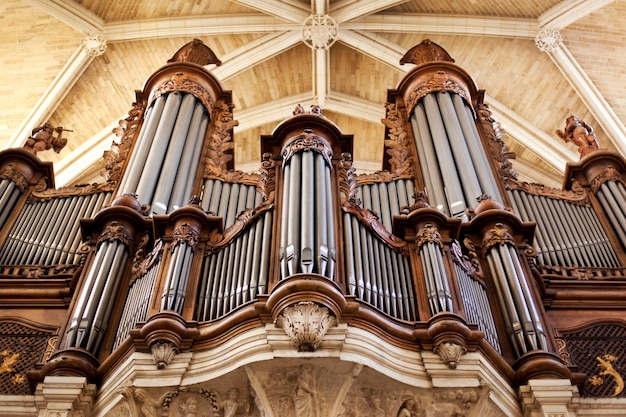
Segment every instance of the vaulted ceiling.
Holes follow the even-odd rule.
[[[125,117],[145,79],[191,39],[199,38],[214,51],[224,64],[209,68],[227,90],[232,90],[235,106],[235,165],[246,172],[258,169],[260,157],[259,135],[270,133],[279,122],[290,116],[296,105],[320,104],[324,113],[347,134],[354,134],[355,164],[358,172],[370,172],[381,168],[384,134],[382,119],[388,89],[394,89],[411,66],[398,64],[404,52],[426,38],[440,44],[476,81],[479,88],[487,91],[485,100],[506,132],[505,141],[518,156],[513,165],[523,179],[559,187],[566,162],[580,158],[573,145],[563,143],[555,133],[572,113],[593,127],[601,146],[626,154],[626,46],[623,23],[626,19],[626,0],[305,0],[0,0],[0,59],[2,63],[0,94],[0,148],[22,146],[31,129],[45,122],[68,129],[68,144],[58,155],[51,150],[38,153],[39,158],[55,162],[57,186],[96,180],[102,164],[102,154],[115,138],[111,130]],[[312,31],[321,37],[312,40],[304,36]],[[537,39],[549,47],[539,50]],[[312,42],[328,47],[310,48]]]

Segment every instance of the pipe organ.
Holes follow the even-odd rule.
[[[626,204],[625,161],[612,152],[594,148],[568,166],[562,191],[519,181],[511,167],[502,135],[473,80],[437,45],[427,40],[408,51],[401,63],[416,65],[387,97],[383,170],[359,175],[352,162],[353,137],[345,134],[314,105],[307,112],[301,105],[271,133],[260,137],[262,156],[258,171],[247,173],[233,169],[235,115],[230,92],[224,91],[206,66],[220,64],[209,49],[197,39],[181,48],[170,62],[150,76],[117,132],[121,140],[107,154],[107,182],[55,189],[52,167],[22,149],[0,152],[0,277],[5,280],[0,297],[15,296],[25,306],[15,314],[32,309],[27,325],[51,335],[47,354],[22,348],[20,355],[40,362],[27,373],[31,385],[54,383],[54,377],[79,376],[103,389],[97,415],[126,407],[140,417],[144,406],[168,414],[172,403],[189,410],[190,400],[210,402],[214,415],[261,415],[260,407],[272,415],[295,415],[299,397],[279,381],[300,387],[313,377],[336,388],[335,415],[350,415],[348,393],[374,396],[376,390],[350,388],[384,377],[405,391],[445,389],[441,382],[463,368],[463,391],[475,381],[490,381],[491,393],[482,388],[483,401],[466,400],[466,407],[502,407],[492,415],[524,415],[515,393],[540,378],[578,385],[596,371],[592,362],[572,363],[567,341],[603,320],[621,324],[626,285]],[[197,385],[245,380],[227,394],[232,402],[242,391],[258,390],[244,413],[230,413],[226,395]],[[409,402],[399,403],[400,394],[386,396],[384,415],[408,415]],[[340,383],[330,375],[334,363],[354,379]],[[36,325],[45,308],[55,310],[50,326]],[[27,393],[29,381],[16,378],[18,388],[8,393]],[[277,413],[282,400],[293,406],[291,414]],[[598,333],[593,355],[601,357],[602,335]],[[272,377],[295,364],[299,364],[290,375]],[[584,396],[601,395],[591,387],[580,392]],[[146,358],[154,359],[154,369],[147,371]],[[178,391],[165,390],[175,379]],[[168,400],[156,399],[160,387]],[[463,367],[469,352],[473,366]],[[344,369],[346,361],[355,362],[350,371]],[[313,399],[306,405],[322,411]]]

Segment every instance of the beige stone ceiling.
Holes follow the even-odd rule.
[[[268,133],[300,103],[306,107],[318,102],[326,115],[355,140],[354,162],[359,172],[380,170],[384,129],[381,123],[388,89],[394,89],[409,68],[398,64],[405,51],[427,37],[445,48],[460,66],[472,74],[506,133],[505,140],[518,156],[514,164],[523,179],[559,186],[566,161],[579,159],[572,145],[562,143],[555,133],[570,114],[576,114],[594,128],[601,146],[626,154],[626,47],[623,26],[626,15],[626,0],[478,0],[456,1],[424,0],[314,0],[310,1],[288,0],[0,0],[0,57],[2,64],[0,95],[0,148],[22,146],[31,128],[47,122],[70,129],[68,145],[57,155],[51,150],[38,155],[55,163],[57,186],[96,180],[103,152],[115,138],[110,131],[125,116],[144,80],[187,42],[198,37],[216,53],[224,65],[210,69],[233,94],[235,118],[240,122],[235,131],[236,168],[255,171],[260,158],[259,135]],[[313,13],[330,15],[338,24],[338,40],[331,48],[314,51],[304,44],[300,24]],[[107,48],[101,56],[90,56],[80,48],[81,40],[94,33],[103,34]],[[562,40],[551,53],[538,50],[534,38],[544,29],[557,30]]]

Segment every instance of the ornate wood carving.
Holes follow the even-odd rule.
[[[108,224],[100,235],[97,242],[97,246],[98,246],[105,241],[113,242],[114,241],[118,241],[122,243],[127,247],[131,247],[133,240],[133,236],[130,234],[125,226],[116,221],[112,221],[112,222]]]
[[[211,94],[202,86],[193,79],[188,77],[184,72],[180,71],[174,73],[171,78],[154,89],[150,94],[149,103],[152,103],[154,100],[163,95],[176,92],[182,92],[191,94],[201,101],[210,114],[216,105]]]
[[[433,73],[429,79],[415,87],[408,96],[406,107],[411,110],[421,98],[431,93],[444,91],[456,93],[465,99],[467,103],[471,103],[471,97],[466,87],[451,77],[445,71],[441,70]]]
[[[508,229],[501,223],[496,223],[493,228],[489,229],[485,234],[482,241],[481,247],[484,255],[492,246],[499,244],[500,245],[508,244],[506,243],[514,244],[514,240]]]
[[[437,228],[431,223],[426,223],[424,227],[419,230],[416,237],[416,244],[419,249],[421,246],[428,242],[436,243],[441,249],[443,246],[441,236]]]
[[[507,146],[502,139],[505,133],[500,129],[500,124],[492,117],[492,113],[488,106],[483,101],[483,96],[484,92],[480,95],[475,106],[479,122],[483,131],[487,134],[488,141],[488,150],[492,157],[498,162],[499,166],[498,174],[503,178],[517,179],[518,175],[512,166],[510,159],[515,159],[515,154],[509,150]]]
[[[411,63],[417,65],[435,61],[442,61],[455,62],[454,60],[442,47],[428,39],[425,39],[417,45],[408,50],[400,60],[400,64]]]
[[[286,144],[282,151],[282,157],[284,162],[288,161],[295,153],[305,151],[312,151],[321,154],[325,159],[328,165],[332,165],[333,152],[331,147],[325,139],[313,133],[313,131],[309,129],[305,129],[303,134],[296,137]]]
[[[392,249],[404,256],[408,256],[408,243],[394,235],[386,229],[384,225],[380,222],[378,214],[371,210],[362,208],[360,199],[357,196],[358,186],[350,153],[343,153],[341,161],[339,165],[340,191],[346,197],[342,204],[342,210],[356,216],[358,220],[370,230]]]
[[[212,64],[219,66],[222,62],[217,57],[214,52],[199,39],[192,39],[194,40],[186,44],[177,51],[172,58],[167,61],[168,63],[177,62],[187,62],[205,66]]]
[[[105,151],[104,155],[105,163],[105,168],[102,174],[105,179],[112,181],[119,181],[122,175],[123,169],[132,148],[134,139],[142,122],[147,104],[140,91],[136,91],[136,101],[132,104],[132,108],[130,109],[126,118],[119,121],[119,126],[113,129],[113,133],[120,139],[120,143],[113,143],[110,151]]]
[[[232,109],[234,105],[223,102],[219,106],[219,112],[216,119],[213,124],[213,129],[206,143],[206,150],[204,174],[204,179],[218,179],[230,182],[237,182],[249,176],[249,183],[254,184],[258,178],[250,174],[246,174],[239,171],[229,171],[229,164],[233,158],[232,149],[234,149],[234,144],[232,140],[232,129],[240,123],[233,119]]]
[[[606,182],[611,181],[619,182],[626,186],[626,182],[620,172],[616,170],[613,166],[610,165],[601,171],[591,178],[590,183],[590,187],[595,194],[602,184]]]
[[[14,182],[19,189],[20,189],[22,193],[25,192],[29,184],[28,180],[21,171],[20,171],[11,163],[10,163],[2,167],[0,171],[0,179],[8,179]],[[44,185],[46,184],[46,180],[44,177]]]
[[[576,145],[581,156],[582,157],[590,152],[599,148],[599,147],[593,128],[573,114],[566,119],[564,130],[556,130],[556,134],[566,143],[570,142]]]
[[[200,236],[198,232],[188,223],[183,223],[174,229],[172,236],[172,240],[171,249],[173,253],[175,247],[182,243],[186,243],[190,247],[195,247],[199,240]]]
[[[542,184],[522,182],[509,177],[504,179],[504,184],[507,190],[519,190],[533,195],[544,196],[549,198],[565,200],[574,204],[584,206],[589,206],[591,204],[588,193],[580,184],[578,180],[572,178],[572,183],[571,190],[565,190],[549,187]]]
[[[264,153],[262,156],[262,160],[257,183],[257,190],[263,197],[265,201],[269,200],[274,201],[276,169],[275,170],[276,165],[270,153]]]
[[[410,144],[411,140],[405,128],[405,124],[399,112],[396,107],[395,103],[386,103],[386,118],[380,120],[387,127],[387,139],[385,139],[385,144],[387,148],[386,152],[390,157],[389,162],[394,178],[412,178],[414,174],[414,167]]]
[[[552,280],[556,280],[561,279],[566,280],[589,281],[622,280],[626,279],[626,267],[614,268],[584,267],[552,266],[550,265],[537,265],[533,265],[544,278],[548,278]]]
[[[101,192],[106,192],[113,191],[115,187],[115,183],[111,182],[107,182],[103,183],[83,184],[80,185],[63,187],[58,189],[33,190],[32,194],[29,196],[28,201],[30,203],[49,200],[55,198],[59,198],[90,195]]]
[[[149,269],[155,264],[159,262],[162,256],[163,252],[163,243],[161,239],[157,239],[152,250],[152,251],[145,256],[143,256],[144,251],[141,249],[137,250],[134,260],[131,273],[131,284],[137,279],[142,276],[146,274]]]
[[[34,154],[41,151],[52,149],[57,153],[58,153],[64,148],[67,143],[67,139],[62,137],[63,131],[72,132],[71,130],[67,130],[60,126],[56,128],[46,122],[44,125],[36,127],[33,129],[30,136],[23,147],[26,150]],[[53,136],[56,131],[57,137]]]
[[[209,254],[217,252],[227,245],[250,225],[260,216],[273,208],[273,200],[267,200],[255,208],[249,208],[240,213],[235,220],[235,222],[222,233],[214,229],[210,234],[207,248]]]
[[[453,261],[467,272],[469,276],[480,283],[485,287],[484,276],[475,246],[469,237],[470,236],[466,236],[462,244],[467,248],[468,255],[464,255],[459,242],[453,241],[451,245],[451,252],[453,256]]]
[[[442,342],[437,345],[433,350],[433,352],[439,355],[448,368],[452,369],[456,368],[461,356],[465,354],[468,350],[463,346],[453,342]]]

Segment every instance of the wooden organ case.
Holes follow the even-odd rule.
[[[626,163],[619,155],[592,146],[581,151],[581,161],[568,164],[562,190],[518,181],[500,130],[473,79],[439,46],[427,40],[408,51],[401,62],[415,66],[388,96],[383,169],[373,174],[357,174],[352,162],[353,136],[344,134],[317,106],[299,107],[271,133],[260,138],[262,154],[258,172],[246,173],[233,169],[233,127],[237,125],[230,96],[204,66],[220,62],[202,42],[194,41],[182,48],[149,79],[117,131],[120,140],[105,155],[107,170],[104,183],[55,189],[52,166],[22,149],[0,152],[0,297],[5,307],[0,314],[1,394],[23,396],[21,416],[63,409],[60,415],[351,416],[397,415],[502,416],[577,415],[581,403],[571,399],[605,397],[623,411],[626,331],[623,317],[626,285]],[[569,118],[564,135],[580,135],[585,125]],[[559,400],[546,403],[542,393],[559,391]]]

